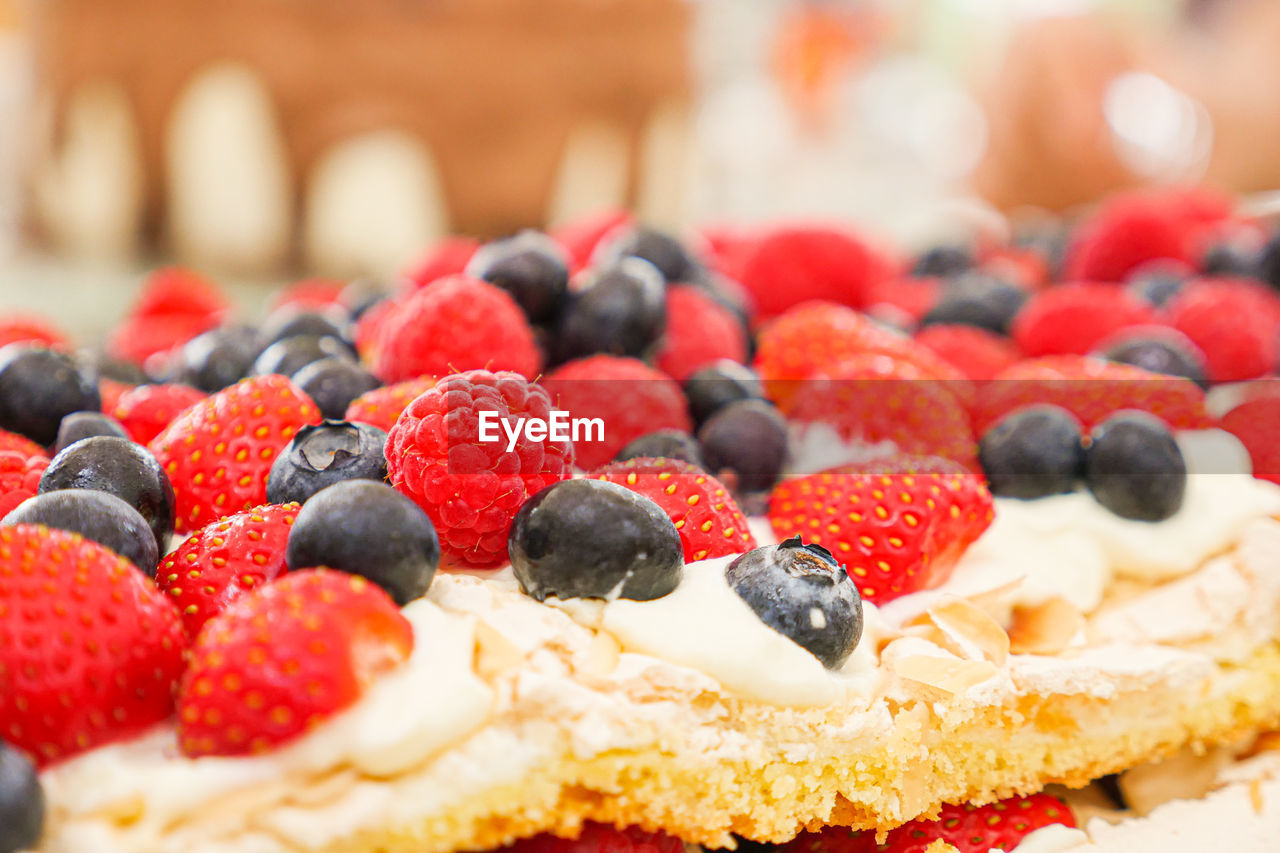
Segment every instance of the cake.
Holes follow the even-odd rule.
[[[14,848],[44,851],[463,851],[522,845],[559,851],[581,832],[589,849],[686,843],[865,843],[904,824],[942,851],[929,819],[967,803],[980,813],[1115,774],[1190,751],[1232,755],[1280,725],[1280,489],[1269,463],[1267,390],[1238,391],[1252,418],[1219,417],[1202,386],[1256,378],[1273,370],[1280,298],[1253,280],[1153,280],[1134,257],[1132,284],[1048,285],[1005,249],[977,261],[943,250],[917,260],[921,278],[894,278],[894,264],[820,267],[798,263],[814,245],[867,258],[857,236],[805,225],[695,244],[626,221],[499,240],[474,253],[445,246],[437,277],[369,306],[360,289],[297,285],[254,336],[226,325],[144,358],[167,382],[132,385],[103,377],[25,325],[0,355],[0,483],[12,508],[0,526],[0,729],[0,759],[28,755],[27,789],[0,797],[44,825]],[[179,318],[223,316],[226,307],[172,269],[153,277],[127,320],[131,334],[163,341]],[[742,310],[752,292],[784,281],[792,302],[754,332],[751,370]],[[1101,842],[1107,830],[1086,824],[1086,837],[1040,828],[1035,844]],[[1110,238],[1105,210],[1069,251],[1087,255]],[[859,311],[922,318],[911,337]],[[925,272],[952,280],[926,304],[916,301]],[[1191,241],[1206,218],[1178,221]],[[1041,813],[1068,823],[1054,800]]]

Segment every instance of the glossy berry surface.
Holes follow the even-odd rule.
[[[568,260],[563,250],[551,239],[537,232],[527,231],[511,237],[489,243],[477,250],[468,263],[465,274],[493,284],[510,294],[532,323],[545,323],[557,317],[567,296],[569,283]]]
[[[552,596],[562,599],[618,597],[637,600],[657,599],[676,589],[683,572],[684,562],[679,534],[668,515],[653,501],[616,484],[600,480],[579,479],[555,484],[533,496],[520,510],[510,530],[509,555],[514,573],[523,591],[539,601]]]
[[[956,324],[976,326],[1001,335],[1007,334],[1015,317],[1029,298],[1029,294],[1021,288],[995,278],[980,274],[972,274],[953,279],[939,300],[922,318],[921,325],[944,324]]]
[[[291,377],[306,366],[323,359],[342,359],[351,360],[353,356],[343,343],[335,338],[310,335],[298,335],[280,340],[267,347],[253,362],[250,373],[257,376],[273,374]]]
[[[1097,355],[1110,361],[1135,366],[1156,374],[1178,376],[1188,379],[1205,388],[1208,384],[1206,361],[1202,352],[1187,338],[1176,330],[1165,328],[1148,329],[1140,327],[1129,332],[1125,332],[1101,345]]]
[[[280,504],[294,502],[301,504],[323,489],[342,481],[354,479],[384,481],[387,475],[387,464],[385,454],[386,434],[377,428],[364,424],[327,420],[320,424],[303,427],[273,463],[267,482],[267,498],[270,503]]]
[[[194,387],[206,393],[214,393],[237,382],[248,374],[261,349],[255,331],[246,327],[225,327],[206,332],[186,343],[178,354],[173,377],[174,381]]]
[[[647,225],[622,228],[618,233],[606,236],[597,249],[597,261],[603,266],[627,258],[636,258],[646,261],[655,267],[667,283],[694,282],[702,272],[701,265],[678,237]]]
[[[349,359],[328,357],[311,363],[293,374],[293,380],[316,404],[323,418],[341,420],[351,403],[360,396],[381,386],[381,381],[370,372]]]
[[[574,292],[559,325],[556,353],[560,362],[600,353],[643,358],[657,346],[666,324],[666,294],[662,276],[650,263],[631,258],[594,272],[584,286]]]
[[[0,350],[0,428],[21,434],[43,446],[50,446],[56,441],[58,429],[64,417],[78,411],[98,411],[102,405],[98,386],[82,372],[73,358],[65,353],[37,346],[13,344]]]
[[[128,435],[122,425],[112,417],[98,412],[86,412],[74,412],[62,419],[52,451],[56,454],[72,444],[83,439],[96,436],[111,436],[128,439]]]
[[[1074,491],[1084,473],[1083,438],[1079,421],[1068,412],[1055,406],[1039,405],[1015,411],[983,435],[979,445],[979,460],[993,494],[998,496],[1031,499]]]
[[[271,312],[264,321],[259,331],[258,338],[264,346],[296,336],[305,336],[336,339],[345,343],[349,340],[350,330],[349,317],[343,309],[335,305],[323,308],[298,305],[285,305]]]
[[[129,504],[142,516],[155,536],[156,541],[163,552],[174,527],[175,495],[169,479],[152,453],[145,448],[127,439],[109,436],[88,438],[56,455],[40,481],[40,493],[71,489],[87,489],[108,492]]]
[[[764,398],[764,389],[757,374],[750,367],[728,360],[719,360],[696,371],[684,381],[683,387],[694,422],[700,425],[721,409],[729,404],[740,400]]]
[[[810,652],[829,669],[837,669],[856,648],[862,634],[862,607],[857,588],[842,565],[822,546],[804,544],[798,536],[775,546],[757,548],[737,558],[726,569],[726,581],[764,623]]]
[[[1186,464],[1180,449],[1168,427],[1158,419],[1141,412],[1120,412],[1091,431],[1089,445],[1085,452],[1085,483],[1100,504],[1121,517],[1141,521],[1159,521],[1174,516],[1182,505],[1187,481]]]
[[[119,398],[112,414],[125,428],[133,440],[146,445],[187,409],[206,398],[204,393],[190,386],[178,384],[155,384],[140,386],[124,392]]]
[[[630,441],[617,455],[613,461],[619,462],[642,457],[663,458],[680,460],[701,468],[704,467],[700,446],[692,435],[678,430],[662,429]]]
[[[774,406],[762,400],[746,400],[729,404],[721,409],[704,423],[697,433],[708,470],[721,478],[726,471],[731,472],[736,483],[736,489],[743,492],[766,491],[777,482],[787,455],[788,437],[786,421]]]
[[[135,509],[116,496],[105,492],[88,489],[70,489],[40,494],[22,503],[0,521],[4,525],[41,525],[74,533],[98,543],[123,557],[147,575],[154,578],[160,555],[157,541],[146,521]]]
[[[45,815],[45,801],[44,792],[34,766],[29,760],[15,749],[0,741],[0,853],[15,853],[37,847],[43,831]]]
[[[425,595],[439,563],[440,549],[436,532],[427,515],[412,501],[386,484],[364,480],[353,480],[336,484],[318,493],[303,507],[289,535],[286,561],[293,570],[322,566],[361,576],[378,585],[400,606]]]

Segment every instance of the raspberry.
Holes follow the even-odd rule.
[[[40,480],[45,470],[50,463],[50,459],[42,454],[30,455],[14,451],[0,449],[0,520],[21,503],[37,494]]]
[[[501,420],[549,419],[552,406],[549,392],[514,373],[476,370],[444,377],[434,387],[412,400],[389,432],[386,449],[390,482],[427,512],[439,534],[443,553],[467,567],[492,568],[506,561],[509,526],[520,508],[533,493],[570,476],[574,455],[570,441],[532,441],[522,436],[513,451],[507,451],[507,435],[492,443],[480,442],[480,412],[496,412]]]
[[[721,359],[728,359],[741,363],[748,357],[746,335],[736,316],[697,287],[692,285],[675,285],[667,289],[667,322],[664,340],[656,359],[657,366],[677,381],[682,382],[699,368]]]
[[[1153,309],[1126,289],[1107,284],[1069,284],[1048,289],[1037,294],[1024,306],[1015,318],[1010,331],[1013,339],[1027,356],[1070,354],[1083,355],[1092,350],[1098,342],[1125,327],[1150,323]]]
[[[683,392],[672,379],[635,359],[603,355],[596,355],[567,363],[549,375],[544,383],[558,408],[569,412],[573,418],[600,418],[604,425],[603,441],[581,442],[576,447],[578,465],[587,470],[610,462],[624,446],[637,437],[666,428],[690,433],[692,426]]]
[[[1246,401],[1233,408],[1221,418],[1220,427],[1236,436],[1245,447],[1251,458],[1254,476],[1280,484],[1280,396],[1261,396]]]
[[[1194,251],[1189,226],[1176,207],[1165,204],[1161,197],[1149,193],[1115,196],[1079,227],[1068,250],[1064,278],[1069,281],[1121,282],[1135,268],[1156,258],[1192,263]]]
[[[528,323],[521,309],[506,292],[485,282],[460,276],[439,280],[408,297],[386,320],[379,334],[374,355],[374,371],[384,382],[391,383],[426,375],[437,376],[474,368],[515,371],[528,378],[536,376],[540,367],[540,356]]]
[[[230,304],[212,283],[192,271],[178,268],[156,269],[144,282],[142,292],[130,313],[113,333],[108,342],[108,351],[115,357],[141,365],[150,357],[165,353],[219,324],[230,308]]]
[[[430,377],[419,377],[366,392],[351,402],[344,416],[346,421],[366,423],[388,432],[411,401],[435,385],[435,380]]]
[[[100,378],[98,384],[99,392],[101,399],[101,411],[105,414],[112,416],[124,394],[138,387],[106,378]]]
[[[977,381],[990,379],[1017,362],[1022,355],[1013,341],[976,326],[939,324],[922,328],[915,336],[916,342],[925,347],[964,373],[969,379]]]
[[[171,384],[144,385],[125,391],[110,414],[117,419],[126,430],[132,440],[140,444],[147,444],[184,411],[204,399],[207,395],[196,389],[185,385]]]
[[[44,344],[52,348],[68,348],[69,340],[65,334],[42,318],[34,316],[12,314],[0,316],[0,347],[19,342]]]
[[[775,316],[800,303],[811,300],[826,300],[855,307],[864,306],[872,289],[892,273],[889,262],[858,237],[839,229],[816,226],[781,227],[762,237],[744,259],[741,272],[741,282],[753,296],[762,317]]]
[[[1278,339],[1280,332],[1280,297],[1259,283],[1241,280],[1202,280],[1185,287],[1165,308],[1165,320],[1199,347],[1206,357],[1208,378],[1213,382],[1238,381],[1262,376],[1276,369],[1279,354]]]
[[[44,448],[25,436],[4,430],[0,430],[0,451],[16,452],[22,455],[24,459],[38,456],[49,457]]]
[[[442,278],[462,273],[476,250],[480,247],[480,243],[472,238],[459,236],[445,237],[437,243],[416,263],[406,273],[407,281],[416,289],[424,287]]]

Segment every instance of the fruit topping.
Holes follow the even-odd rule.
[[[43,832],[45,816],[45,796],[34,766],[26,757],[0,740],[0,853],[16,853],[37,847]]]
[[[593,270],[573,289],[559,325],[555,353],[560,362],[601,353],[638,358],[645,358],[658,346],[667,322],[666,291],[661,274],[651,263],[635,258],[626,258],[616,264]]]
[[[373,374],[349,359],[328,357],[312,362],[291,375],[300,389],[311,398],[325,419],[341,420],[352,402],[361,395],[380,387],[382,383]]]
[[[382,589],[362,578],[325,569],[295,572],[246,596],[209,621],[191,650],[191,663],[178,692],[179,746],[188,757],[262,754],[293,740],[333,715],[353,705],[374,681],[407,660],[414,646],[413,628]]]
[[[0,428],[20,434],[43,446],[50,446],[55,442],[62,418],[75,412],[100,410],[101,400],[96,383],[83,373],[73,358],[65,353],[35,345],[12,344],[0,350]]]
[[[979,273],[972,273],[957,277],[949,282],[940,299],[921,319],[922,328],[937,325],[959,325],[976,327],[1001,336],[1008,335],[1014,319],[1030,297],[1027,290],[996,277]]]
[[[1206,355],[1208,379],[1214,382],[1227,382],[1256,378],[1275,371],[1280,353],[1280,296],[1257,282],[1237,280],[1203,280],[1189,285],[1164,307],[1164,320],[1191,340]]]
[[[83,439],[96,436],[111,436],[128,439],[128,435],[121,424],[113,418],[100,412],[92,411],[81,411],[65,416],[60,424],[52,452],[56,454],[72,444]]]
[[[19,452],[0,450],[0,519],[26,500],[37,495],[40,479],[50,462],[49,458],[41,454],[29,456]]]
[[[994,377],[1020,360],[1021,354],[1016,344],[1006,338],[977,326],[954,324],[937,324],[922,328],[915,336],[916,342],[925,347],[958,369],[970,380],[986,380]]]
[[[749,367],[726,359],[721,359],[698,369],[684,381],[683,387],[694,422],[700,425],[726,405],[740,400],[764,398],[764,390],[759,378]]]
[[[552,485],[533,496],[521,508],[510,531],[509,554],[514,573],[523,591],[539,601],[548,597],[652,600],[674,591],[682,576],[684,563],[680,535],[662,507],[642,495],[614,483],[595,479],[578,479]]]
[[[699,428],[698,437],[707,469],[732,482],[736,491],[744,493],[767,491],[777,482],[788,454],[788,431],[786,421],[773,405],[763,400],[740,400],[722,407]]]
[[[1221,427],[1236,436],[1246,448],[1250,456],[1254,476],[1280,484],[1280,396],[1261,396],[1243,402],[1226,413],[1221,420]]]
[[[188,409],[206,398],[206,394],[189,386],[177,384],[153,384],[139,386],[122,394],[116,406],[111,413],[125,428],[133,440],[141,444],[148,444],[174,420]]]
[[[427,590],[440,560],[440,548],[436,532],[429,518],[413,501],[383,483],[357,479],[335,484],[317,493],[299,513],[288,537],[286,563],[294,570],[316,567],[325,567],[364,577],[382,588],[401,606],[423,596]]]
[[[1149,323],[1153,318],[1151,306],[1124,289],[1109,284],[1073,283],[1060,285],[1037,293],[1018,313],[1011,328],[1011,335],[1021,350],[1030,357],[1067,354],[1083,355],[1089,352],[1102,340],[1124,328]]]
[[[568,294],[569,278],[568,259],[563,249],[552,239],[536,231],[525,231],[513,236],[484,245],[471,257],[466,267],[466,275],[491,283],[507,292],[523,310],[530,323],[539,324],[552,322],[559,316]]]
[[[248,374],[260,351],[257,334],[254,330],[239,325],[215,329],[204,333],[187,342],[176,356],[172,378],[177,382],[192,386],[206,393],[214,393],[237,382]]]
[[[435,383],[435,379],[430,377],[419,377],[379,388],[366,392],[354,399],[348,407],[341,420],[365,423],[378,428],[388,433],[400,415],[413,399],[430,389]]]
[[[820,300],[856,307],[865,305],[871,288],[891,274],[891,266],[880,253],[858,237],[845,231],[833,228],[799,225],[776,228],[763,235],[743,251],[739,276],[742,283],[753,297],[762,317],[773,317],[805,301]]]
[[[1080,424],[1073,415],[1060,407],[1048,405],[1034,405],[1014,412],[995,425],[982,437],[979,448],[979,459],[992,493],[996,496],[1029,499],[1074,491],[1084,475],[1085,454]]]
[[[307,366],[315,362],[328,359],[351,360],[353,356],[344,343],[334,337],[307,335],[297,335],[282,339],[267,346],[255,360],[250,369],[250,375],[259,376],[274,374],[291,377]]]
[[[702,265],[682,241],[670,234],[645,225],[631,225],[621,227],[606,235],[596,247],[593,260],[600,265],[610,265],[622,259],[634,257],[649,262],[660,272],[667,283],[692,282],[699,279],[703,273]]]
[[[41,525],[78,534],[100,544],[126,559],[147,575],[154,577],[161,554],[156,539],[145,519],[131,506],[113,494],[89,489],[69,489],[41,494],[22,502],[0,521],[6,527],[20,524]]]
[[[746,331],[736,315],[701,288],[695,285],[681,284],[670,286],[666,292],[666,326],[664,338],[656,357],[656,366],[678,381],[684,382],[699,369],[723,359],[732,362],[744,362],[749,354]]]
[[[505,853],[689,853],[686,845],[679,839],[661,832],[648,832],[636,827],[619,828],[599,823],[587,822],[582,825],[580,833],[576,839],[568,839],[548,834],[542,834],[517,841],[505,849]]]
[[[810,652],[829,669],[839,669],[856,647],[862,635],[862,608],[857,588],[842,565],[822,545],[805,545],[797,535],[775,546],[757,548],[737,558],[726,569],[727,582],[764,623]]]
[[[281,504],[293,502],[304,503],[319,491],[341,481],[357,479],[383,481],[387,478],[387,463],[385,455],[386,432],[365,424],[326,420],[320,424],[303,427],[278,456],[271,467],[267,482],[267,498],[270,503]]]
[[[695,438],[689,434],[675,429],[661,429],[635,439],[627,444],[615,457],[614,462],[621,462],[642,457],[675,459],[686,462],[698,468],[705,468],[700,445]]]
[[[1102,505],[1123,518],[1145,521],[1159,521],[1173,516],[1181,507],[1187,483],[1186,463],[1170,429],[1159,419],[1143,412],[1120,412],[1093,429],[1085,453],[1085,481],[1089,490]]]
[[[1186,378],[1203,388],[1208,386],[1207,363],[1203,352],[1185,335],[1173,328],[1157,326],[1141,326],[1123,330],[1101,342],[1095,352],[1104,359],[1141,368],[1152,373]]]

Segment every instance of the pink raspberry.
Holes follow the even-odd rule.
[[[700,368],[723,358],[742,363],[747,359],[747,342],[744,329],[735,315],[696,286],[690,285],[673,285],[667,289],[667,324],[663,344],[656,360],[660,369],[681,383]]]
[[[424,509],[437,529],[445,556],[469,568],[492,568],[506,562],[508,532],[515,515],[528,498],[545,487],[570,476],[575,453],[572,442],[556,440],[533,441],[521,433],[514,450],[508,451],[507,434],[498,426],[499,441],[481,442],[482,412],[493,412],[504,422],[532,419],[550,420],[552,404],[548,391],[515,373],[475,370],[446,376],[433,387],[411,401],[389,432],[386,450],[390,483]]]
[[[0,519],[23,502],[37,494],[40,479],[51,460],[42,454],[28,455],[18,451],[8,450],[0,450]]]

